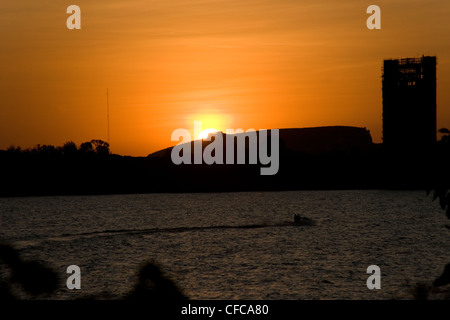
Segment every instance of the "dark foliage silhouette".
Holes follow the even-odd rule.
[[[57,288],[59,281],[57,274],[51,269],[38,261],[25,261],[21,259],[17,251],[12,247],[5,244],[0,244],[0,261],[3,267],[9,268],[9,277],[6,279],[1,278],[1,289],[0,296],[4,299],[14,299],[16,298],[11,289],[15,286],[19,287],[26,293],[32,297],[37,298],[51,295]]]
[[[186,297],[169,278],[167,278],[156,264],[152,262],[146,262],[140,269],[138,276],[138,281],[131,293],[128,296],[129,299],[136,300],[143,300],[156,302],[161,301],[180,301],[186,299]]]
[[[445,210],[447,218],[450,219],[450,142],[450,131],[445,128],[438,130],[442,135],[437,147],[437,153],[436,164],[434,168],[434,187],[433,200],[439,200],[439,204],[442,210]],[[433,286],[438,287],[444,286],[450,284],[450,263],[445,266],[443,274],[433,282]],[[430,189],[427,191],[428,195],[431,191]],[[445,226],[450,229],[449,225]]]
[[[79,150],[82,153],[92,153],[94,152],[94,148],[93,147],[92,142],[83,142],[85,143],[81,143]]]
[[[78,150],[77,146],[73,141],[69,141],[64,144],[62,148],[62,154],[65,156],[73,156],[77,154]]]
[[[437,287],[444,286],[450,284],[450,263],[445,266],[444,271],[441,276],[436,279],[433,283],[433,286]]]
[[[96,153],[100,155],[106,155],[110,153],[109,149],[109,145],[108,143],[101,140],[92,140],[91,142]]]
[[[0,244],[0,300],[14,300],[24,298],[24,295],[16,296],[17,288],[21,289],[26,298],[36,299],[49,298],[62,285],[56,272],[41,262],[37,261],[25,261],[20,258],[19,252],[10,245],[6,244]],[[187,299],[175,283],[164,274],[158,265],[153,262],[145,262],[140,268],[137,281],[133,289],[123,298],[134,301],[150,303],[157,307],[159,303],[178,302]],[[90,296],[81,298],[85,300],[111,299],[111,296],[107,291],[97,296]]]

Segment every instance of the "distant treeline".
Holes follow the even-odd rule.
[[[449,181],[450,146],[448,135],[444,135],[442,140],[434,146],[426,148],[397,148],[389,150],[380,144],[366,143],[355,146],[329,146],[321,152],[306,151],[290,147],[296,141],[285,138],[280,133],[279,170],[275,176],[260,176],[260,164],[252,165],[245,164],[181,165],[172,164],[169,148],[157,156],[135,157],[111,154],[108,143],[98,140],[83,143],[79,146],[70,141],[61,146],[39,145],[31,149],[23,149],[14,146],[0,152],[0,196],[66,195],[165,192],[211,192],[234,191],[257,191],[319,189],[432,189],[443,181]],[[337,139],[341,142],[347,140]]]
[[[4,150],[0,150],[0,168],[2,177],[0,187],[0,196],[26,196],[41,195],[127,193],[141,190],[134,185],[147,165],[140,165],[141,160],[146,158],[137,158],[127,157],[111,154],[108,142],[95,139],[90,141],[82,143],[78,146],[72,141],[66,142],[62,146],[44,145],[38,145],[33,148],[24,149],[20,147],[12,146]]]
[[[12,145],[5,150],[0,150],[3,156],[11,157],[28,155],[26,156],[51,157],[59,157],[63,156],[70,157],[76,155],[102,155],[102,156],[110,154],[109,144],[105,141],[92,139],[92,140],[87,142],[81,143],[79,147],[72,141],[67,142],[60,146],[46,145],[42,145],[38,144],[36,147],[32,148],[23,149],[19,146]]]

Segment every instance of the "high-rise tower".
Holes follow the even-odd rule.
[[[432,145],[436,140],[436,57],[426,56],[419,58],[407,58],[395,60],[384,60],[383,74],[382,79],[383,103],[383,144],[390,147],[414,146],[421,147]]]

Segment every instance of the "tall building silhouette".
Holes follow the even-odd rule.
[[[384,60],[382,81],[383,101],[383,144],[392,147],[413,146],[422,147],[430,145],[436,141],[436,57],[428,56],[423,56],[420,58],[406,58],[394,60]]]

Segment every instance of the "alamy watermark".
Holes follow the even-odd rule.
[[[69,30],[77,29],[81,29],[81,10],[79,6],[75,5],[71,5],[67,7],[66,12],[66,13],[71,14],[67,19],[66,21],[66,25]]]
[[[367,274],[371,274],[368,278],[366,282],[367,288],[370,290],[377,289],[381,289],[381,270],[379,266],[375,265],[371,265],[367,268],[366,272]]]
[[[66,25],[69,30],[81,29],[81,10],[79,6],[75,5],[71,5],[66,8],[66,13],[71,14],[66,21]],[[381,10],[379,6],[375,5],[371,5],[366,9],[366,13],[371,15],[366,21],[367,28],[371,30],[376,29],[381,29]]]
[[[79,266],[75,265],[71,265],[67,267],[66,273],[71,274],[68,278],[66,282],[66,284],[67,288],[71,290],[76,289],[78,290],[81,289],[81,270]]]
[[[172,162],[177,165],[184,164],[235,164],[235,150],[236,152],[236,164],[246,164],[246,155],[248,150],[248,164],[255,164],[259,163],[267,167],[260,168],[260,175],[274,175],[278,172],[279,166],[279,129],[265,130],[260,130],[257,132],[253,129],[249,129],[245,132],[241,129],[226,129],[225,142],[225,151],[226,155],[224,160],[224,136],[222,132],[217,132],[209,134],[207,138],[203,139],[198,138],[202,136],[202,121],[194,121],[194,141],[192,142],[191,135],[189,130],[180,128],[173,131],[171,138],[172,141],[181,141],[177,145],[173,147],[171,155]],[[268,130],[270,133],[270,153],[269,155],[268,134]],[[203,148],[203,141],[212,141]],[[246,148],[246,140],[248,140],[248,148]]]

